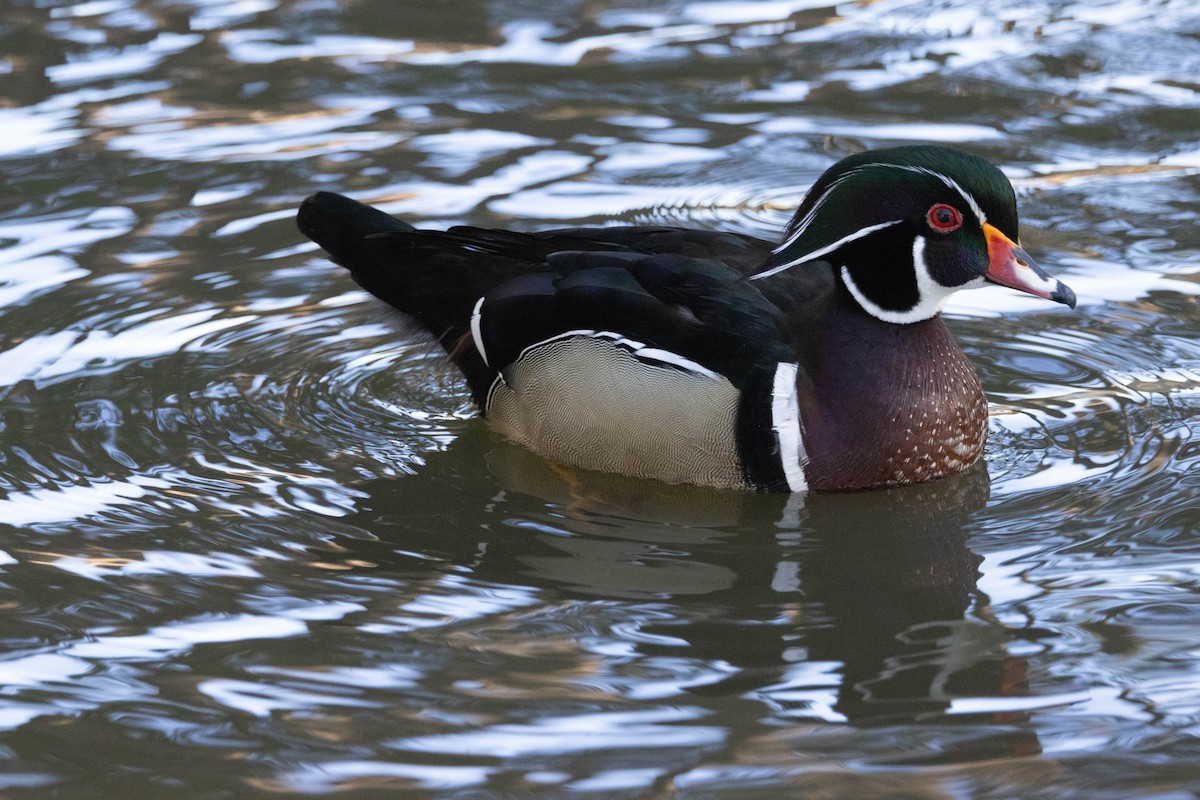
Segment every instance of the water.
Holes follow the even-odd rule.
[[[0,16],[0,603],[0,794],[70,798],[245,798],[328,793],[343,797],[814,798],[1193,798],[1200,790],[1200,248],[1200,13],[1190,1],[768,2],[445,0],[420,4],[364,0],[97,0],[81,3],[15,0]],[[563,473],[490,435],[433,349],[379,308],[297,233],[290,220],[300,199],[318,188],[347,192],[433,228],[465,223],[523,228],[626,222],[675,223],[776,237],[807,185],[835,159],[860,149],[913,141],[953,142],[1002,164],[1019,188],[1025,248],[1080,294],[1077,312],[994,288],[967,294],[950,309],[952,327],[979,368],[994,409],[986,465],[946,482],[863,496],[763,497]]]

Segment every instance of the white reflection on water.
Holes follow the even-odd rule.
[[[530,724],[498,724],[474,732],[417,737],[389,743],[390,747],[403,751],[464,755],[485,754],[501,757],[516,757],[548,753],[573,753],[612,748],[708,747],[721,744],[728,732],[722,727],[688,724],[707,715],[706,711],[698,707],[679,706],[630,711],[578,714],[566,717],[543,717]]]
[[[551,23],[531,20],[511,23],[503,27],[503,43],[494,47],[456,51],[415,52],[400,59],[415,64],[444,66],[478,62],[531,63],[564,66],[575,65],[596,51],[610,51],[616,55],[633,56],[655,50],[671,43],[704,41],[713,35],[713,29],[705,25],[678,24],[611,34],[579,37],[566,42],[551,41],[562,32]]]
[[[754,2],[746,2],[742,0],[718,0],[707,2],[696,2],[686,5],[683,10],[683,15],[688,19],[713,25],[760,22],[786,19],[799,11],[832,7],[830,0],[758,0]]]
[[[600,148],[599,152],[606,156],[597,166],[598,169],[615,171],[644,169],[678,164],[717,160],[724,157],[720,152],[705,148],[651,142],[615,145]]]
[[[780,116],[754,125],[755,129],[764,133],[777,134],[785,133],[851,136],[889,140],[956,143],[991,140],[1004,138],[1004,134],[996,129],[980,125],[937,123],[911,123],[876,125],[856,123],[811,117]]]
[[[214,679],[200,682],[197,686],[197,690],[221,705],[253,716],[264,717],[280,711],[292,711],[320,706],[325,707],[334,706],[364,708],[376,708],[382,706],[380,702],[366,700],[337,691],[320,692],[303,690],[294,685],[275,686],[271,684],[231,679]]]
[[[68,645],[59,651],[68,658],[103,661],[114,660],[155,660],[182,655],[197,645],[205,644],[300,636],[308,631],[307,621],[290,617],[247,614],[236,614],[216,617],[201,617],[153,627],[144,634],[126,635],[102,635]],[[0,671],[0,683],[4,675]]]
[[[412,144],[415,148],[426,152],[465,157],[477,162],[501,153],[521,148],[553,145],[553,140],[539,138],[516,132],[490,129],[473,129],[426,135],[415,138]]]
[[[5,132],[0,142],[0,157],[45,153],[69,146],[84,136],[85,131],[74,127],[75,115],[70,109],[40,109],[36,107],[0,109],[0,128]]]
[[[844,723],[848,721],[844,715],[835,710],[842,681],[840,663],[813,661],[803,661],[789,666],[778,683],[757,688],[753,695],[775,708],[777,714],[786,718],[820,720],[832,723]]]
[[[593,158],[575,153],[553,150],[545,150],[525,156],[491,174],[476,178],[467,183],[442,183],[429,181],[396,183],[381,187],[372,193],[380,207],[394,214],[412,213],[424,216],[453,216],[465,214],[476,208],[489,197],[505,197],[529,186],[578,175],[587,171],[593,162]]]
[[[61,644],[56,652],[39,652],[0,660],[0,691],[18,700],[7,700],[0,712],[0,727],[22,725],[36,717],[48,714],[76,714],[100,704],[99,696],[111,700],[112,686],[93,699],[88,699],[87,687],[96,681],[104,682],[113,662],[176,660],[200,645],[300,636],[308,632],[306,611],[313,611],[320,619],[334,619],[362,608],[356,604],[343,603],[339,608],[316,611],[311,603],[296,609],[296,613],[211,615],[179,621],[153,627],[143,634],[124,635],[100,634]],[[66,683],[77,684],[61,704],[21,703],[19,699],[25,692],[42,693]],[[154,694],[154,688],[140,682],[127,682],[122,686],[121,698],[130,702],[143,693]]]
[[[146,320],[149,314],[162,313],[157,310],[124,318],[121,323],[137,322],[115,333],[103,330],[65,330],[33,337],[10,349],[0,353],[0,384],[12,384],[24,379],[31,379],[42,385],[83,374],[96,374],[117,369],[131,360],[180,352],[207,335],[241,324],[253,318],[249,316],[218,318],[219,309],[206,309]]]
[[[605,770],[583,779],[574,781],[568,784],[568,788],[577,792],[629,790],[651,786],[656,779],[668,772],[666,767],[658,768],[634,768]]]
[[[127,209],[118,207],[97,208],[82,214],[28,218],[0,223],[0,241],[11,242],[0,248],[0,308],[17,305],[40,293],[89,274],[88,270],[81,268],[69,254],[91,244],[125,234],[134,226],[134,214]]]
[[[315,36],[305,43],[284,45],[273,41],[280,34],[273,30],[242,29],[223,32],[221,40],[233,59],[249,64],[274,63],[287,60],[323,57],[335,57],[345,66],[376,61],[394,60],[413,50],[414,42],[410,40],[385,39],[362,36]]]
[[[33,655],[0,661],[0,686],[6,687],[10,692],[12,688],[20,687],[41,686],[66,681],[90,671],[92,665],[80,659],[54,653],[39,653]]]
[[[44,487],[21,492],[13,492],[0,500],[0,521],[8,525],[23,526],[38,523],[68,521],[90,516],[108,508],[127,504],[148,495],[150,489],[163,489],[171,485],[160,477],[137,475],[126,481],[98,480],[86,485],[69,485],[51,488]]]
[[[441,627],[451,621],[477,619],[535,605],[539,602],[540,594],[524,587],[489,585],[452,574],[441,576],[429,590],[402,604],[399,610],[403,613],[386,616],[385,621],[364,624],[358,628],[364,632],[383,635],[393,635],[417,629]]]
[[[158,575],[173,574],[196,577],[239,577],[250,578],[261,577],[260,573],[251,566],[251,559],[227,553],[214,553],[205,555],[170,551],[143,551],[140,558],[88,558],[76,556],[65,556],[54,560],[53,564],[56,568],[94,580],[100,580],[120,576]]]
[[[275,119],[238,124],[200,125],[171,122],[176,113],[170,109],[161,109],[161,120],[136,124],[129,132],[111,138],[106,144],[113,150],[133,152],[149,158],[169,158],[184,161],[221,161],[225,162],[304,159],[352,150],[374,150],[391,146],[403,139],[400,134],[377,131],[345,131],[345,127],[363,124],[386,105],[375,101],[344,109],[332,109],[308,115],[283,115]]]
[[[989,714],[1022,711],[1030,711],[1049,708],[1070,706],[1087,701],[1090,695],[1087,691],[1047,695],[1012,697],[988,697],[952,698],[947,714]]]
[[[398,789],[414,784],[426,789],[453,789],[474,786],[485,782],[498,769],[478,766],[444,766],[398,763],[379,760],[345,760],[341,761],[325,761],[285,772],[277,779],[279,784],[288,790],[311,794],[326,794],[337,791],[343,783],[353,786],[359,782],[375,787],[387,779],[398,779]]]
[[[88,57],[47,68],[47,76],[59,85],[97,81],[141,74],[153,68],[170,55],[183,51],[201,42],[203,38],[198,34],[182,34],[163,32],[146,44],[133,46],[119,50],[97,49],[90,52]]]
[[[278,7],[276,0],[188,0],[188,4],[194,6],[195,11],[189,20],[189,25],[192,30],[213,30],[231,27],[265,12],[271,11]]]

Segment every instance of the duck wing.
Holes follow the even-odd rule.
[[[498,373],[527,346],[573,330],[592,330],[621,335],[656,349],[681,355],[729,378],[738,385],[757,363],[788,359],[780,309],[744,277],[769,256],[769,243],[745,235],[661,227],[574,228],[528,233],[461,227],[440,231],[419,230],[383,212],[342,195],[321,191],[303,202],[296,220],[300,231],[324,248],[366,291],[414,319],[440,342],[466,376],[475,397],[481,401]]]

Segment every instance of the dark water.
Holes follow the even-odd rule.
[[[6,798],[241,798],[321,792],[344,797],[813,798],[1193,798],[1200,794],[1200,12],[1193,1],[827,1],[233,0],[9,0],[0,14],[0,786]],[[1025,247],[1080,294],[1076,313],[993,287],[954,305],[950,323],[979,367],[994,408],[986,465],[955,480],[862,496],[763,497],[563,474],[489,434],[429,345],[407,333],[296,233],[290,216],[312,190],[343,190],[435,228],[463,222],[530,229],[575,223],[668,222],[775,236],[805,188],[833,160],[866,147],[930,140],[956,143],[1003,165],[1020,188]]]

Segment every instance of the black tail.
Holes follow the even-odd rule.
[[[374,296],[410,316],[441,341],[452,355],[468,332],[472,310],[478,298],[513,276],[545,270],[545,256],[562,248],[534,235],[460,227],[445,231],[420,230],[385,213],[344,196],[322,191],[303,201],[296,220],[300,231],[326,250],[333,261],[348,269],[356,282]],[[586,249],[593,249],[586,240],[579,242]]]
[[[381,211],[339,194],[328,192],[317,192],[306,199],[298,209],[297,224],[300,231],[327,251],[335,262],[354,270],[356,257],[361,250],[363,241],[368,236],[384,233],[411,232],[415,228]]]
[[[472,255],[457,246],[447,246],[442,232],[422,231],[383,212],[339,194],[320,191],[303,201],[297,216],[298,229],[328,252],[333,261],[348,269],[356,282],[369,293],[412,318],[439,341],[456,365],[462,370],[477,400],[481,402],[494,375],[469,343],[469,326],[473,303],[496,282],[496,276],[479,275],[487,270],[472,270]],[[479,286],[474,285],[478,279],[491,277]]]
[[[451,258],[429,257],[418,252],[424,232],[379,210],[342,195],[319,191],[303,201],[297,215],[297,225],[300,231],[327,251],[332,261],[348,269],[356,282],[374,296],[413,318],[441,341],[448,351],[452,350],[468,325],[471,299],[456,291],[462,284],[446,273],[455,271],[447,268],[457,266]]]
[[[452,252],[428,254],[420,252],[426,237],[433,233],[419,231],[412,226],[381,211],[339,194],[320,191],[303,201],[297,215],[297,225],[300,231],[327,251],[332,261],[348,269],[357,283],[373,295],[418,321],[450,349],[468,324],[471,298],[464,296],[462,282],[454,273],[463,268]]]

